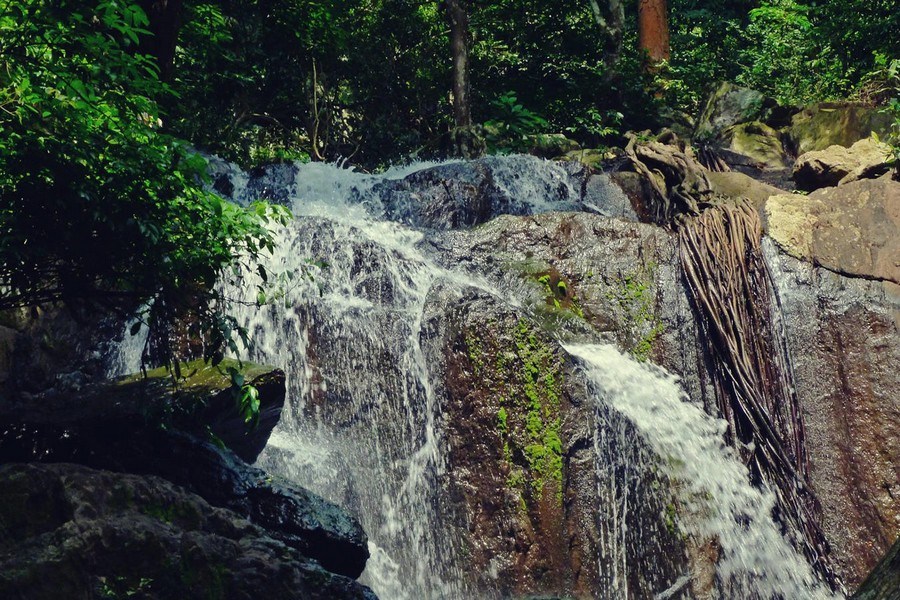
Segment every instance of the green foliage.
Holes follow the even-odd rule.
[[[248,427],[254,428],[258,425],[260,414],[260,401],[259,390],[253,385],[246,383],[245,378],[237,368],[233,367],[229,367],[228,372],[231,382],[231,391],[238,413],[243,419],[245,423]]]
[[[548,122],[537,114],[529,110],[519,103],[514,92],[506,92],[491,103],[494,117],[485,123],[486,141],[491,152],[504,151],[522,152],[527,149],[529,136],[540,133],[548,127]]]
[[[869,97],[877,99],[881,97],[886,98],[882,112],[892,118],[889,134],[881,140],[876,133],[872,134],[874,138],[887,144],[889,148],[888,162],[894,166],[895,177],[900,179],[900,59],[889,60],[885,55],[876,53],[875,60],[876,67],[863,84],[863,88]]]
[[[749,12],[749,25],[746,31],[748,45],[742,52],[741,62],[749,67],[736,78],[740,83],[761,91],[787,104],[801,104],[822,99],[836,98],[846,94],[851,88],[855,71],[853,67],[843,62],[816,26],[813,6],[793,0],[768,0]]]
[[[183,142],[163,132],[157,99],[170,95],[169,87],[159,81],[155,60],[137,52],[137,44],[146,33],[147,17],[134,3],[24,0],[4,4],[0,14],[0,309],[61,301],[74,307],[105,308],[128,314],[143,305],[140,317],[153,327],[163,328],[178,316],[193,314],[211,342],[207,348],[208,359],[220,360],[226,347],[237,350],[236,338],[246,340],[246,335],[228,315],[228,302],[213,286],[239,263],[251,268],[275,244],[270,225],[287,220],[287,210],[259,203],[245,210],[204,189],[206,162]],[[160,349],[165,361],[174,360],[171,347]]]
[[[101,598],[114,599],[121,599],[142,596],[152,590],[153,578],[140,578],[135,582],[131,582],[130,578],[123,576],[116,576],[114,577],[103,577],[99,578],[99,593]]]

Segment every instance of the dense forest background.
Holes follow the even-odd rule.
[[[251,269],[274,242],[268,223],[287,219],[287,210],[262,204],[243,209],[224,201],[203,185],[205,162],[193,149],[216,153],[245,167],[280,160],[344,160],[370,170],[407,159],[446,156],[447,138],[460,126],[459,96],[469,92],[462,120],[490,152],[523,151],[536,134],[560,133],[588,148],[620,144],[622,132],[690,122],[714,81],[727,80],[755,88],[789,105],[846,97],[900,111],[897,95],[900,18],[896,0],[738,0],[727,2],[703,0],[555,0],[273,0],[204,2],[195,0],[1,0],[0,19],[0,310],[61,301],[133,313],[150,323],[168,321],[187,309],[201,312],[200,323],[214,335],[213,355],[241,336],[213,285],[242,260]],[[656,45],[647,42],[641,10],[658,13]],[[465,58],[465,85],[459,85],[459,57]]]
[[[789,104],[871,95],[865,84],[900,53],[900,11],[893,0],[769,1],[673,0],[668,5],[671,59],[647,70],[638,43],[638,3],[602,0],[473,0],[465,6],[469,19],[471,106],[474,123],[495,123],[488,131],[502,147],[504,127],[563,133],[587,147],[609,142],[619,130],[648,128],[678,113],[695,114],[712,81],[727,80],[752,87]],[[183,23],[173,61],[171,83],[176,94],[163,101],[168,127],[179,136],[245,163],[284,157],[347,158],[371,168],[413,153],[428,155],[453,123],[449,96],[452,64],[448,24],[441,3],[416,0],[277,1],[202,3],[187,1],[183,9]]]

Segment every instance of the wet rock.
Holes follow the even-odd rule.
[[[107,437],[103,432],[136,431],[146,426],[154,427],[158,424],[204,436],[210,431],[245,461],[253,462],[262,450],[281,415],[285,398],[285,376],[281,370],[259,365],[228,360],[215,367],[200,360],[181,365],[182,378],[175,387],[172,375],[165,367],[107,382],[57,387],[35,397],[14,396],[0,408],[0,421],[8,423],[24,423],[76,431],[92,431],[101,438]],[[228,369],[240,367],[246,384],[255,386],[260,393],[259,419],[253,427],[247,424],[237,408]]]
[[[247,427],[237,416],[226,378],[216,370],[201,368],[188,378],[178,397],[173,399],[170,382],[162,372],[152,372],[148,379],[126,378],[110,385],[93,386],[81,395],[54,394],[27,404],[5,406],[0,416],[0,462],[72,462],[102,469],[159,476],[195,492],[213,505],[232,509],[269,531],[270,535],[316,559],[328,570],[356,578],[363,570],[368,555],[366,537],[358,522],[334,505],[305,490],[281,484],[260,469],[248,465],[243,459],[254,460],[268,438],[284,403],[284,376],[280,371],[249,364],[247,372],[248,382],[259,384],[264,403],[259,428],[246,437]],[[218,441],[234,445],[243,455],[207,442],[206,422],[198,419],[204,418],[223,435]],[[195,434],[177,430],[178,425]]]
[[[900,189],[900,182],[892,181],[888,175],[879,179],[856,181],[839,187],[822,189],[807,195],[780,195],[771,197],[765,206],[769,233],[774,241],[791,255],[845,275],[890,281],[900,283]]]
[[[451,163],[415,172],[401,180],[386,181],[376,185],[374,191],[380,198],[388,218],[424,227],[438,229],[457,229],[481,224],[499,214],[528,215],[536,209],[528,200],[536,196],[542,198],[548,207],[555,206],[562,210],[575,208],[580,198],[568,175],[563,169],[546,169],[537,158],[521,156],[513,158],[513,163],[490,158],[460,163]],[[540,177],[526,177],[526,172]]]
[[[212,507],[201,498],[156,477],[117,474],[69,464],[7,464],[0,467],[0,597],[29,600],[134,596],[149,599],[241,599],[254,598],[375,600],[371,591],[349,578],[330,573],[292,548],[270,538],[265,531],[230,511]]]
[[[794,377],[794,384],[805,423],[810,480],[822,510],[821,527],[830,545],[833,559],[847,588],[853,591],[900,535],[900,471],[900,440],[895,431],[900,418],[900,285],[847,277],[787,256],[768,243],[766,255],[773,274],[784,321]]]
[[[810,191],[825,187],[834,186],[863,178],[871,178],[881,176],[888,172],[890,166],[886,163],[889,153],[889,147],[870,138],[865,138],[855,143],[849,148],[837,145],[828,147],[824,150],[808,152],[798,158],[793,168],[793,177],[799,189]]]
[[[557,340],[603,339],[641,358],[654,360],[683,376],[694,398],[714,401],[704,358],[693,344],[696,325],[679,282],[676,239],[659,228],[586,214],[548,213],[527,218],[501,217],[473,230],[446,233],[441,240],[448,262],[467,261],[502,288],[527,301],[521,310],[505,306],[486,293],[473,290],[459,298],[436,297],[435,319],[446,342],[432,358],[442,364],[444,408],[449,455],[445,485],[450,496],[448,512],[462,510],[458,523],[466,570],[472,572],[478,590],[492,590],[488,597],[616,597],[627,588],[639,597],[651,597],[675,585],[686,570],[698,574],[685,588],[709,591],[710,554],[701,552],[702,541],[679,539],[673,523],[661,516],[676,510],[669,483],[660,480],[655,460],[626,419],[593,399]],[[621,520],[602,507],[616,506],[625,496],[643,499]],[[542,407],[532,420],[532,402]],[[559,438],[558,452],[548,442]]]
[[[787,132],[791,147],[798,156],[814,151],[820,151],[834,145],[849,147],[858,141],[871,136],[873,132],[883,136],[889,132],[891,119],[889,115],[882,113],[876,108],[854,103],[820,103],[806,108],[795,115]]]
[[[900,540],[899,538],[853,596],[851,600],[896,600],[900,595]]]

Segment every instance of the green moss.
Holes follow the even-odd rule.
[[[563,470],[560,408],[562,392],[562,365],[552,349],[540,339],[535,328],[523,318],[513,323],[509,336],[496,335],[480,339],[472,330],[465,333],[467,355],[479,380],[478,387],[492,397],[496,407],[496,435],[502,450],[502,459],[507,463],[510,474],[507,481],[509,487],[521,490],[523,496],[541,498],[545,489],[552,489],[557,500],[561,502]],[[488,330],[502,332],[504,325],[496,325]],[[512,340],[512,347],[499,342],[500,339]]]
[[[149,504],[139,508],[140,512],[148,516],[169,524],[176,523],[189,526],[198,526],[201,520],[201,516],[194,506],[185,503],[167,504],[166,505],[156,504]]]
[[[484,368],[483,353],[480,340],[476,337],[472,335],[466,337],[466,344],[468,351],[468,356],[470,361],[475,369],[476,375],[480,375]]]
[[[497,413],[498,421],[498,430],[503,434],[508,431],[508,414],[505,407],[501,406]]]
[[[624,312],[628,350],[637,360],[646,361],[650,358],[654,343],[664,329],[661,321],[655,311],[655,296],[652,291],[652,281],[654,277],[655,265],[651,263],[644,268],[632,273],[621,276],[607,296],[611,300],[615,301]]]
[[[665,508],[664,514],[663,516],[665,525],[668,532],[673,535],[677,535],[678,533],[676,514],[676,509],[674,504],[670,502]]]

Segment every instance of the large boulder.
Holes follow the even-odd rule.
[[[766,213],[769,233],[773,240],[790,255],[848,276],[885,280],[900,284],[900,183],[884,176],[876,180],[861,180],[837,187],[818,190],[806,196],[794,194],[773,196],[766,202]]]
[[[358,522],[333,504],[301,488],[280,484],[264,471],[250,465],[266,443],[285,400],[284,375],[280,370],[254,365],[245,365],[246,382],[258,385],[264,403],[257,428],[251,428],[238,416],[230,389],[230,377],[201,361],[184,366],[185,379],[176,394],[165,371],[150,372],[148,377],[132,376],[107,384],[91,385],[75,395],[56,393],[3,407],[0,411],[0,462],[70,462],[108,470],[159,476],[193,491],[213,505],[233,510],[269,531],[269,535],[299,550],[333,572],[356,578],[361,573],[368,557],[367,538]]]
[[[573,151],[580,150],[580,145],[575,141],[568,138],[563,133],[552,133],[550,134],[538,134],[527,137],[526,143],[529,148],[529,153],[544,158],[553,158],[561,156]]]
[[[869,178],[887,173],[889,169],[887,162],[890,147],[869,137],[856,142],[849,148],[837,145],[830,146],[824,150],[809,152],[800,156],[795,163],[792,176],[799,189],[810,191],[825,187],[834,186],[862,178]]]
[[[54,388],[38,396],[14,395],[0,406],[0,421],[11,423],[22,422],[54,427],[66,427],[74,431],[90,431],[98,439],[105,439],[108,433],[135,431],[158,424],[203,436],[214,435],[245,461],[253,462],[265,446],[271,432],[280,418],[285,399],[285,375],[281,370],[257,364],[226,360],[216,366],[198,360],[181,365],[181,379],[163,368],[114,380],[82,385],[78,389]],[[241,371],[244,384],[255,386],[259,392],[260,402],[259,417],[251,427],[238,411],[230,369]]]
[[[758,121],[752,121],[735,125],[723,131],[719,138],[722,148],[727,153],[724,157],[727,162],[734,164],[746,164],[779,169],[785,167],[789,161],[778,131],[766,124]]]
[[[296,550],[270,538],[265,531],[230,511],[211,506],[201,498],[160,478],[112,473],[69,464],[7,464],[0,467],[0,596],[12,600],[40,600],[135,597],[150,600],[188,599],[192,600],[270,598],[309,600],[319,599],[374,600],[372,592],[348,577],[332,574]]]
[[[450,163],[418,171],[402,179],[382,181],[372,189],[379,198],[386,216],[415,226],[441,230],[466,228],[484,223],[501,214],[527,215],[552,210],[590,210],[606,215],[636,219],[627,196],[606,176],[576,162],[561,163],[545,161],[531,156],[516,156],[503,159],[489,158],[460,163]]]
[[[794,154],[800,156],[808,152],[823,150],[834,145],[849,147],[859,140],[870,137],[873,132],[883,136],[889,132],[891,120],[890,116],[872,107],[860,104],[848,103],[821,103],[805,108],[794,116],[787,132]]]
[[[711,94],[698,120],[694,134],[697,139],[709,139],[717,136],[727,129],[736,125],[764,119],[770,109],[776,105],[774,101],[765,97],[762,93],[727,82],[720,84]]]
[[[764,218],[765,212],[764,207],[770,196],[785,194],[786,191],[758,180],[738,171],[727,171],[725,172],[709,172],[707,176],[712,185],[713,191],[724,196],[732,198],[747,198]]]

